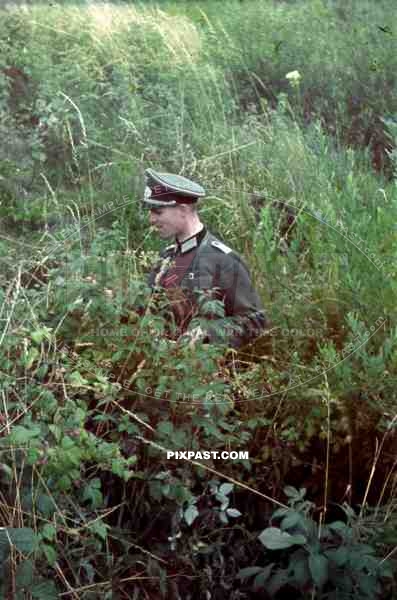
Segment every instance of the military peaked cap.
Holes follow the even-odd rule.
[[[174,174],[157,172],[152,169],[146,169],[145,173],[146,179],[146,184],[144,198],[144,203],[148,206],[162,207],[163,206],[174,206],[178,204],[190,204],[194,203],[201,197],[205,196],[205,191],[203,187],[196,183],[182,176]]]

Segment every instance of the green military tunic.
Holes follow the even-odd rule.
[[[180,244],[178,242],[165,248],[160,256],[160,260],[149,273],[148,282],[153,294],[160,290],[165,291],[169,299],[177,328],[176,338],[192,330],[199,324],[203,330],[202,341],[212,343],[224,343],[233,348],[237,348],[248,343],[261,334],[268,324],[260,299],[252,284],[248,268],[240,256],[211,233],[204,227],[199,233]],[[214,303],[209,305],[208,301],[218,300],[221,304],[216,307]]]

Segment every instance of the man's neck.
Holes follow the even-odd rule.
[[[199,222],[195,224],[189,228],[182,234],[176,236],[177,242],[181,243],[195,235],[196,235],[202,230],[204,226],[202,222],[198,221]]]

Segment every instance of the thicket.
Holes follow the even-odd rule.
[[[396,527],[396,235],[396,36],[391,26],[395,10],[386,2],[318,2],[224,2],[137,4],[40,5],[0,12],[0,239],[1,399],[0,422],[0,596],[6,598],[264,598],[394,598]],[[147,215],[141,207],[144,169],[148,166],[193,177],[207,188],[208,196],[200,211],[208,227],[245,256],[273,326],[259,341],[236,354],[219,347],[175,345],[161,335],[166,325],[144,280],[161,244],[148,231]],[[165,459],[167,450],[247,450],[250,458],[234,461]]]

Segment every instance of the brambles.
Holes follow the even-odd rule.
[[[266,553],[268,560],[274,560],[264,567],[248,567],[241,570],[237,575],[239,579],[247,579],[255,576],[253,583],[253,590],[265,589],[271,598],[275,597],[280,590],[286,589],[291,593],[313,594],[322,598],[332,598],[353,597],[361,600],[381,597],[383,589],[382,583],[393,578],[392,565],[376,556],[377,548],[369,543],[375,537],[360,527],[360,520],[354,511],[346,505],[340,507],[344,512],[345,520],[330,522],[318,526],[312,515],[315,507],[313,503],[304,499],[306,491],[304,488],[297,490],[290,485],[283,490],[288,498],[288,508],[277,509],[272,516],[272,521],[281,521],[278,527],[273,525],[263,530],[259,536],[260,541],[266,549],[277,553],[273,557]]]

